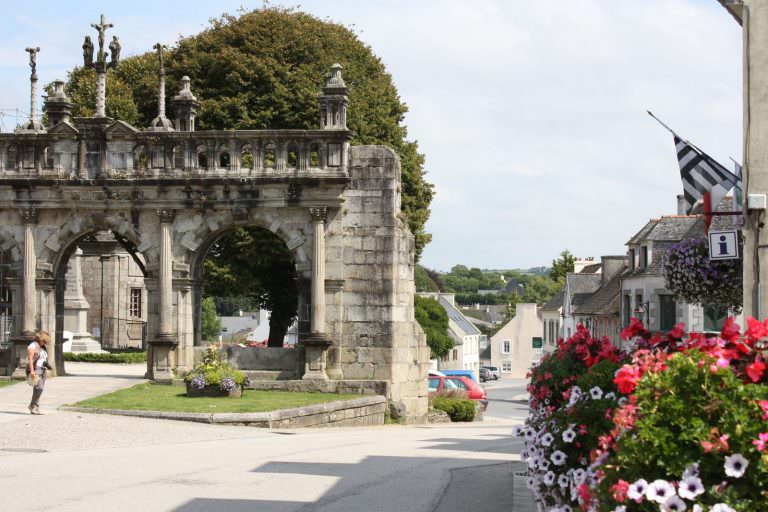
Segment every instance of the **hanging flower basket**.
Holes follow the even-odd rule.
[[[742,266],[742,259],[710,261],[707,241],[703,239],[686,239],[672,245],[665,255],[663,263],[663,272],[667,288],[683,301],[690,303],[726,308],[736,312],[740,311],[743,303]]]

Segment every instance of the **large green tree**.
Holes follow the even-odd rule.
[[[221,329],[221,322],[216,313],[216,307],[213,298],[207,297],[202,300],[201,309],[201,339],[207,341],[215,341]]]
[[[549,276],[552,280],[561,284],[565,283],[566,274],[574,271],[575,258],[567,248],[560,253],[559,258],[552,260],[552,268],[550,271]]]

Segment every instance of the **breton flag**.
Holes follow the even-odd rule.
[[[713,210],[722,200],[728,191],[735,187],[739,181],[739,178],[709,156],[687,141],[683,140],[673,132],[677,155],[687,208],[688,214],[697,200],[703,198],[705,193],[710,193],[710,206]]]

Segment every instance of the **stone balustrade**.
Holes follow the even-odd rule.
[[[64,122],[48,132],[29,134],[0,134],[0,177],[71,178],[212,177],[252,177],[334,175],[347,175],[350,132],[346,130],[258,130],[179,132],[156,133],[139,131],[124,122],[116,121],[104,127],[102,137],[89,135],[87,144],[81,138],[76,119],[74,125]]]

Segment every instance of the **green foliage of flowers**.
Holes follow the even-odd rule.
[[[664,256],[663,271],[667,288],[679,298],[689,303],[702,304],[740,311],[743,303],[742,259],[710,261],[707,241],[703,239],[686,239],[672,245]]]
[[[603,467],[605,477],[598,488],[602,503],[616,503],[613,490],[618,481],[635,482],[641,479],[650,482],[660,479],[672,482],[683,480],[683,474],[691,464],[698,463],[698,475],[705,491],[691,502],[706,506],[705,510],[718,503],[726,503],[733,509],[742,512],[764,510],[768,501],[768,459],[755,443],[762,431],[768,430],[760,403],[768,398],[768,387],[761,384],[746,383],[730,368],[717,366],[715,358],[696,350],[687,352],[674,354],[667,359],[665,371],[645,373],[634,392],[638,414],[633,426],[619,436],[614,452]],[[750,462],[741,477],[728,476],[725,472],[726,456],[741,454]],[[627,512],[659,510],[658,504],[644,500],[639,503],[628,499],[624,504]]]
[[[474,420],[476,409],[476,403],[472,399],[449,397],[441,397],[439,396],[434,398],[433,404],[433,408],[445,411],[449,416],[453,422],[470,422]]]
[[[204,387],[221,387],[223,379],[228,378],[232,379],[237,384],[242,386],[246,384],[246,378],[244,374],[221,360],[221,356],[217,347],[213,345],[202,353],[201,363],[195,366],[185,377],[185,382],[190,383],[195,379],[204,378]]]

